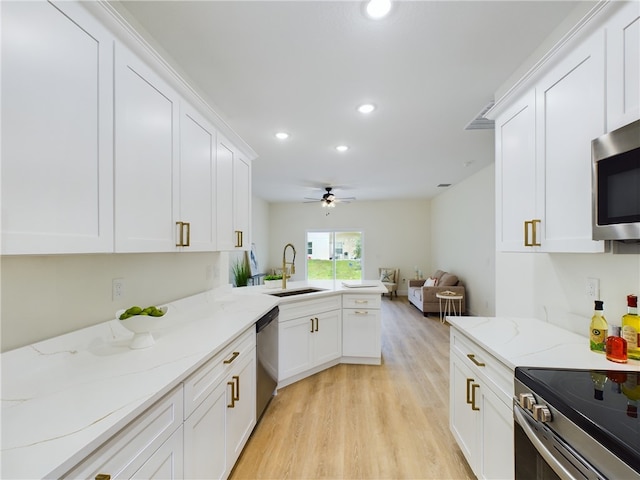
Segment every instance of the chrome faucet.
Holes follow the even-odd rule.
[[[291,274],[293,275],[295,272],[295,263],[296,251],[294,245],[290,243],[285,245],[283,252],[282,271],[282,289],[286,289],[287,269],[287,265],[291,265]],[[289,246],[293,251],[293,259],[290,263],[286,261],[286,251]]]

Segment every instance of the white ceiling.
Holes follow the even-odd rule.
[[[482,110],[502,84],[576,6],[575,1],[396,1],[389,17],[374,22],[363,14],[363,1],[126,1],[115,8],[127,10],[164,50],[169,59],[213,108],[259,155],[253,164],[253,194],[271,202],[300,202],[308,196],[321,198],[322,187],[335,185],[337,196],[353,196],[360,200],[429,198],[441,192],[440,183],[455,184],[493,162],[493,130],[464,131],[464,127]],[[366,117],[356,111],[357,105],[371,101],[379,108]],[[288,141],[275,140],[274,133],[283,130],[292,135]],[[351,146],[345,154],[334,150],[339,143]]]

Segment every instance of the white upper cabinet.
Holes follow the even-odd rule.
[[[77,3],[63,2],[55,5],[47,2],[1,2],[2,32],[2,218],[2,254],[40,254],[113,252],[113,115],[113,36]]]
[[[622,8],[616,13],[606,25],[607,43],[607,131],[611,131],[630,123],[640,118],[640,2],[634,1],[623,4]]]
[[[604,53],[605,43],[604,32],[598,31],[567,54],[538,84],[536,95],[537,125],[536,129],[537,185],[537,211],[541,221],[539,228],[541,250],[548,252],[604,252],[604,242],[591,240],[591,140],[605,133],[605,61]]]
[[[178,157],[178,119],[179,105],[178,96],[165,82],[130,51],[118,45],[115,62],[115,244],[116,252],[163,252],[175,250],[176,231],[174,221],[174,212],[178,209],[177,198],[173,193],[173,186],[178,183],[177,161]]]
[[[183,246],[183,251],[214,251],[216,247],[214,183],[215,181],[216,133],[213,127],[201,116],[185,103],[183,102],[180,119],[180,152],[179,175],[179,210],[175,220],[178,238],[176,244]]]

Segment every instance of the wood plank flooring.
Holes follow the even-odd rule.
[[[382,344],[383,366],[339,365],[279,390],[247,444],[231,476],[232,480],[247,479],[475,479],[451,433],[448,426],[449,398],[449,326],[441,324],[436,317],[426,318],[403,297],[392,300],[382,298]]]

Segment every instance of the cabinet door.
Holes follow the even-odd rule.
[[[184,473],[186,479],[219,479],[225,477],[226,469],[226,431],[225,422],[227,406],[227,385],[223,381],[184,422],[184,448],[185,452]]]
[[[640,3],[632,1],[632,2],[620,2],[621,8],[606,25],[607,37],[607,131],[611,131],[634,121],[640,118]]]
[[[451,350],[450,355],[450,428],[460,448],[472,469],[476,472],[478,441],[478,413],[472,409],[471,396],[473,385],[478,385],[478,381],[464,361]],[[476,395],[476,407],[480,396]]]
[[[381,318],[379,310],[361,309],[343,309],[342,348],[342,356],[381,358]]]
[[[505,404],[486,386],[481,384],[476,396],[478,402],[480,419],[480,436],[479,447],[481,451],[479,468],[480,472],[480,478],[495,479],[505,479],[514,478],[514,449],[513,440],[514,436],[513,423],[513,416],[511,406]]]
[[[190,107],[183,103],[180,119],[180,147],[179,192],[179,211],[174,222],[186,222],[188,226],[182,226],[183,244],[190,244],[183,248],[187,251],[215,251],[215,216],[214,181],[216,138],[215,130],[208,122]]]
[[[312,332],[314,329],[314,320],[310,317],[304,317],[279,323],[278,329],[279,333],[278,344],[279,365],[278,372],[278,381],[282,380],[303,372],[311,368],[311,348],[310,344]]]
[[[233,389],[227,384],[226,436],[227,444],[227,474],[232,469],[252,431],[256,423],[256,372],[255,349],[253,349],[235,369],[227,381],[236,384]],[[235,393],[235,399],[231,396]]]
[[[605,128],[604,107],[605,90],[604,49],[604,31],[599,31],[579,45],[541,80],[537,96],[537,169],[538,206],[536,210],[543,220],[540,226],[542,249],[548,252],[604,252],[604,242],[591,240],[591,140],[604,133]]]
[[[122,478],[127,478],[145,480],[179,480],[185,478],[183,472],[183,427],[181,426],[172,436],[153,453],[140,469],[130,476],[124,474]]]
[[[526,94],[496,120],[496,242],[498,251],[527,251],[537,247],[525,245],[534,243],[530,223],[525,234],[525,222],[530,222],[536,219],[536,169],[535,146],[535,90]],[[526,243],[524,235],[529,236]]]
[[[250,164],[246,163],[242,158],[238,157],[234,160],[234,168],[233,172],[234,176],[234,234],[236,241],[235,248],[245,250],[250,250],[250,206],[251,184],[251,169]]]
[[[316,326],[312,335],[313,351],[313,366],[322,364],[340,357],[342,353],[342,320],[341,309],[332,311],[316,315]]]
[[[78,4],[64,1],[57,5],[41,1],[37,2],[1,2],[2,38],[2,132],[2,254],[92,253],[113,251],[113,83],[111,74],[113,67],[113,37]]]
[[[178,96],[165,82],[132,53],[122,46],[117,45],[116,54],[115,89],[115,204],[116,252],[163,252],[176,250],[174,215],[175,210],[173,188],[177,182],[174,176],[178,155]]]
[[[216,173],[216,221],[217,249],[223,251],[229,251],[235,248],[236,241],[234,233],[233,190],[234,151],[230,144],[224,139],[219,139],[217,146]]]

